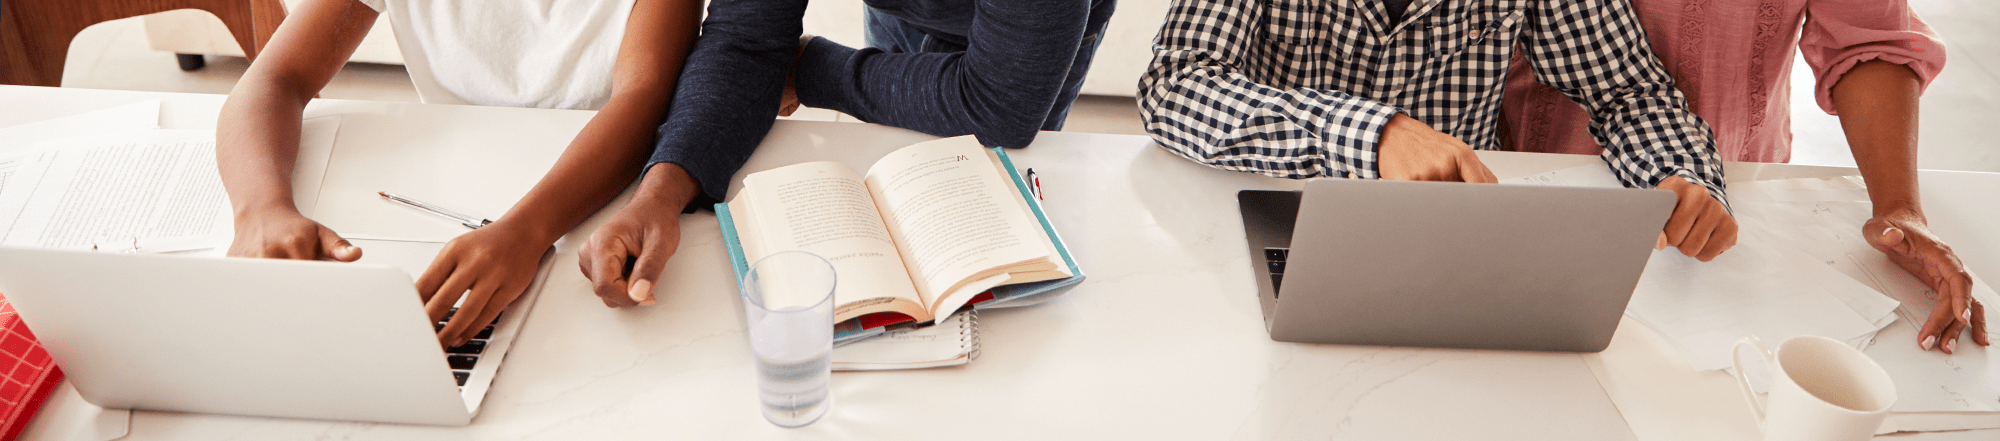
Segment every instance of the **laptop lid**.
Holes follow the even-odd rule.
[[[467,424],[472,414],[456,383],[407,273],[393,266],[310,261],[217,258],[0,248],[0,287],[86,400],[103,407],[285,417],[426,424]]]
[[[1271,299],[1266,321],[1273,340],[1318,343],[1584,352],[1599,352],[1608,344],[1676,198],[1669,191],[1338,179],[1310,180],[1297,206],[1282,287],[1261,293]],[[1252,262],[1262,266],[1263,256],[1253,249]],[[1270,241],[1276,232],[1250,233]],[[1252,226],[1252,214],[1245,212],[1246,234]],[[1260,290],[1272,284],[1260,279]],[[1269,230],[1270,221],[1257,221]]]

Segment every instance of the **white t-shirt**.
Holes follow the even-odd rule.
[[[572,109],[599,109],[608,101],[614,64],[634,0],[357,0],[383,14],[390,22],[412,80],[424,102],[433,103]]]

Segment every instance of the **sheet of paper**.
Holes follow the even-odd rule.
[[[1560,186],[1604,188],[1623,188],[1623,186],[1607,167],[1601,165],[1590,165],[1552,171],[1525,177],[1502,180],[1501,183],[1510,184]]]
[[[1728,349],[1737,338],[1752,334],[1771,342],[1806,334],[1830,336],[1861,347],[1894,318],[1891,312],[1897,304],[1859,284],[1826,279],[1833,270],[1813,264],[1814,260],[1785,243],[1748,233],[1741,235],[1737,246],[1711,262],[1703,263],[1671,249],[1658,251],[1650,258],[1627,312],[1667,336],[1694,368],[1705,370],[1726,368],[1730,365]],[[1623,185],[1604,167],[1592,164],[1501,181],[1510,184],[1619,188]]]
[[[1694,368],[1704,371],[1730,367],[1730,348],[1738,338],[1755,335],[1769,344],[1800,335],[1819,335],[1861,346],[1880,329],[1880,317],[1862,317],[1840,297],[1880,296],[1795,249],[1775,244],[1755,232],[1740,233],[1737,245],[1710,262],[1700,262],[1671,249],[1654,252],[1628,306],[1628,314],[1666,335]]]
[[[336,143],[342,117],[338,115],[333,115],[302,120],[301,137],[293,178],[295,204],[302,214],[308,217],[316,216],[319,195],[333,148]]]
[[[38,145],[0,193],[0,213],[12,214],[0,220],[0,243],[13,246],[78,249],[110,249],[120,251],[172,251],[213,247],[228,238],[230,230],[230,210],[215,167],[213,132],[203,130],[158,130],[63,139]]]
[[[1897,380],[1899,396],[1894,412],[2000,412],[2000,352],[1970,343],[1970,336],[1963,337],[1954,356],[1935,350],[1925,351],[1917,346],[1917,329],[1929,318],[1939,294],[1871,246],[1861,234],[1861,224],[1872,216],[1872,206],[1868,203],[1865,186],[1854,178],[1816,178],[1752,182],[1732,188],[1741,224],[1796,247],[1848,277],[1900,303],[1894,310],[1895,322],[1883,330],[1865,351]],[[2000,301],[1992,287],[1975,275],[1972,295],[1982,303],[1992,305]],[[1989,338],[2000,339],[2000,334],[1989,333]]]
[[[20,440],[60,440],[107,441],[127,437],[132,410],[105,408],[84,401],[69,381],[65,380],[52,390],[29,426],[18,435]]]
[[[0,128],[0,157],[44,142],[83,135],[91,135],[157,129],[161,105],[159,100],[150,100],[66,117],[4,128]]]
[[[0,129],[0,196],[7,192],[7,181],[24,166],[35,158],[31,148],[44,142],[86,134],[101,134],[158,129],[160,101],[153,100],[60,118],[10,127]]]

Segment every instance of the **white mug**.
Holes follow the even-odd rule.
[[[1880,366],[1859,350],[1835,340],[1814,336],[1799,336],[1784,341],[1774,353],[1755,336],[1741,338],[1732,347],[1734,374],[1761,427],[1766,441],[1793,440],[1868,440],[1874,436],[1897,396],[1892,380]],[[1765,361],[1771,375],[1768,397],[1761,400],[1751,388],[1740,358],[1740,348],[1746,344],[1754,346]]]

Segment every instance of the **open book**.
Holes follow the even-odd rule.
[[[807,250],[828,259],[836,269],[835,315],[840,340],[879,334],[884,327],[905,323],[927,325],[967,306],[1023,306],[1053,297],[1084,278],[1004,152],[981,147],[973,137],[966,136],[921,143],[900,149],[875,163],[865,175],[837,162],[805,163],[749,174],[741,191],[729,202],[715,206],[739,279],[749,264],[769,254],[789,250]]]

